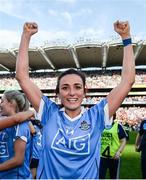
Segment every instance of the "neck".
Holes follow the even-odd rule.
[[[73,119],[74,118],[78,116],[81,112],[81,108],[76,110],[71,110],[65,109],[65,113],[71,118]]]

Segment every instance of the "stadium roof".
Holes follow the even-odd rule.
[[[29,55],[30,61],[29,65],[31,70],[35,71],[36,70],[58,70],[64,68],[70,68],[70,67],[82,69],[83,68],[105,68],[110,67],[121,66],[122,64],[123,52],[123,48],[122,44],[118,43],[95,43],[89,42],[91,43],[80,43],[73,45],[56,45],[33,48],[29,48]],[[0,71],[5,71],[14,72],[15,70],[16,59],[18,51],[18,49],[0,49]],[[133,43],[136,65],[146,65],[146,42],[142,41],[140,42]]]

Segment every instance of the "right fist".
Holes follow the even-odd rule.
[[[28,34],[32,35],[38,32],[38,25],[34,22],[27,22],[24,24],[23,31],[24,33],[28,33]]]

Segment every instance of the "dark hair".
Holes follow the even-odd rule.
[[[84,87],[84,91],[85,90],[86,78],[85,74],[80,71],[74,70],[76,69],[70,68],[72,69],[69,69],[60,74],[57,80],[56,93],[57,95],[59,92],[59,87],[61,78],[62,78],[67,75],[73,74],[77,75],[82,79]]]
[[[16,105],[16,113],[18,112],[25,111],[29,109],[29,102],[25,95],[19,91],[15,90],[8,90],[10,91],[6,91],[4,92],[4,96],[5,96],[8,102],[12,102],[15,101]]]

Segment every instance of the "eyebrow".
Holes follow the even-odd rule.
[[[72,85],[78,85],[82,86],[84,85],[80,83],[76,83]],[[61,87],[64,86],[69,86],[69,84],[65,83],[66,84],[62,84]]]

